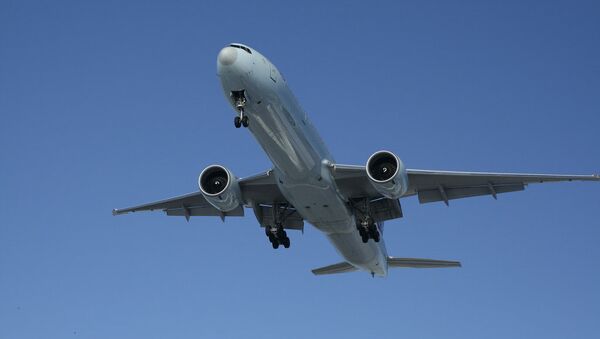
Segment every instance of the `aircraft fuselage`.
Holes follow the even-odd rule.
[[[274,65],[265,57],[257,51],[241,44],[235,44],[222,49],[218,56],[217,69],[226,99],[236,109],[236,102],[232,93],[244,93],[244,114],[248,116],[249,122],[248,129],[273,163],[273,172],[281,192],[303,218],[325,234],[342,257],[354,266],[380,276],[387,275],[387,254],[384,241],[363,243],[357,229],[354,215],[347,203],[347,198],[339,193],[328,166],[335,161],[317,131],[289,88],[286,81]],[[252,205],[251,200],[245,204]]]

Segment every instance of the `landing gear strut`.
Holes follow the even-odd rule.
[[[236,109],[240,114],[234,118],[234,124],[236,128],[240,128],[242,126],[247,127],[249,126],[248,117],[244,112],[246,101],[245,94],[245,90],[238,91],[232,91],[230,94],[234,102]]]
[[[265,232],[273,248],[276,249],[281,245],[283,245],[285,249],[290,247],[290,240],[283,226],[286,219],[290,214],[288,212],[286,215],[287,209],[287,205],[285,204],[273,203],[272,208],[272,215],[274,226],[266,225],[265,228]]]

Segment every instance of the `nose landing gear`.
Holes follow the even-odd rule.
[[[236,116],[234,119],[234,124],[236,128],[240,128],[241,126],[248,127],[249,125],[247,116],[243,114],[243,111],[241,111],[240,114],[240,116]]]
[[[236,109],[240,114],[234,118],[234,124],[236,128],[240,128],[242,126],[249,127],[248,116],[244,114],[244,110],[246,102],[245,94],[245,90],[238,91],[232,91],[230,94],[234,102]]]

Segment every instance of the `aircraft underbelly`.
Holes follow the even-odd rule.
[[[222,79],[227,96],[230,89],[244,89],[247,97],[244,113],[248,115],[249,121],[248,128],[273,163],[273,170],[280,190],[285,198],[298,212],[303,218],[325,234],[337,251],[345,260],[358,268],[380,275],[387,274],[387,262],[383,241],[376,243],[372,240],[363,243],[355,224],[355,217],[344,200],[337,192],[336,185],[325,162],[335,162],[316,130],[284,81],[266,76],[263,71],[246,74],[240,81],[231,82],[225,75]]]
[[[385,276],[387,273],[387,262],[383,243],[377,243],[371,240],[365,244],[360,238],[357,232],[343,234],[339,233],[329,234],[327,236],[329,240],[336,249],[339,254],[348,262],[357,267],[364,270],[369,271],[381,276]]]
[[[322,145],[322,141],[310,123],[304,119],[302,110],[293,103],[281,98],[289,95],[268,95],[263,92],[261,105],[249,104],[248,111],[251,122],[249,126],[251,132],[273,163],[275,177],[282,193],[304,219],[326,234],[331,243],[345,260],[355,266],[378,275],[386,275],[387,271],[383,243],[376,243],[371,240],[365,244],[361,239],[356,227],[354,216],[343,199],[339,196],[330,172],[322,165],[323,160],[333,161],[332,157]]]
[[[377,243],[371,240],[364,244],[357,230],[354,217],[344,202],[336,193],[333,187],[324,187],[313,185],[300,184],[296,185],[282,185],[282,191],[286,197],[296,208],[302,217],[324,233],[340,255],[348,262],[357,267],[374,273],[378,275],[386,275],[387,269],[385,268],[386,262],[383,246],[383,242]]]

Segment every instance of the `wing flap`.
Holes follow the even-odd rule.
[[[493,195],[510,192],[521,191],[525,189],[524,184],[497,185],[493,185],[469,187],[445,188],[442,186],[435,189],[423,190],[418,190],[418,199],[421,204],[426,203],[472,197],[486,195]]]
[[[244,210],[242,206],[239,206],[235,209],[231,211],[226,212],[222,212],[211,206],[209,207],[183,207],[166,209],[165,212],[168,216],[183,216],[187,217],[194,216],[217,216],[221,217],[230,216],[237,216],[239,217],[244,216]]]
[[[163,210],[176,209],[186,207],[189,209],[202,209],[206,210],[215,209],[205,199],[199,191],[186,194],[154,202],[131,207],[120,209],[113,209],[113,215],[118,215],[132,212],[145,211]]]

